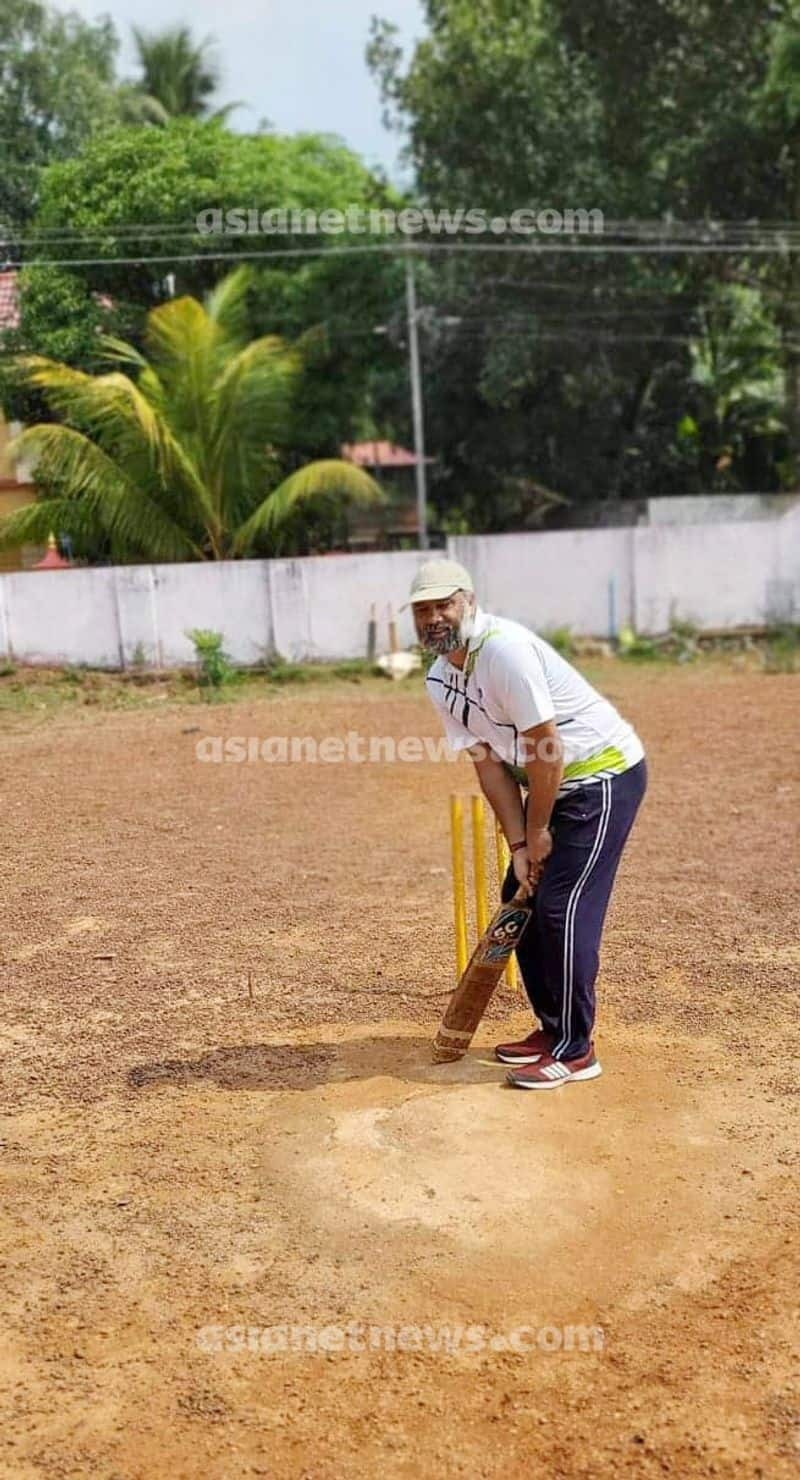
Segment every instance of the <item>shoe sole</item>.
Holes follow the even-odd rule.
[[[514,1087],[529,1090],[548,1090],[562,1087],[571,1082],[594,1079],[602,1075],[602,1068],[599,1062],[580,1071],[573,1072],[567,1077],[550,1080],[529,1081],[516,1079],[511,1073],[506,1076],[507,1082]]]
[[[526,1056],[513,1056],[495,1051],[495,1056],[498,1062],[514,1066],[526,1066],[538,1062],[542,1056],[541,1052]]]

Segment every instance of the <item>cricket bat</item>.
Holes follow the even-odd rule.
[[[433,1045],[434,1062],[448,1062],[460,1059],[467,1050],[511,954],[529,922],[534,905],[534,898],[522,884],[511,900],[499,907],[477,945],[447,1006]]]

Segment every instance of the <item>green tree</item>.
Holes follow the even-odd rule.
[[[407,368],[404,353],[373,330],[387,322],[403,304],[403,267],[387,253],[346,256],[326,250],[349,244],[349,237],[203,233],[195,223],[200,211],[249,208],[262,212],[279,207],[314,210],[401,205],[404,201],[339,141],[315,135],[239,135],[208,121],[177,119],[162,128],[119,127],[91,139],[75,157],[42,172],[42,200],[35,224],[42,242],[25,272],[21,292],[22,321],[15,349],[66,360],[87,371],[96,368],[99,340],[84,330],[82,304],[96,304],[95,293],[110,299],[113,333],[137,340],[148,310],[167,295],[166,274],[174,273],[173,291],[202,297],[231,266],[216,255],[283,249],[291,253],[258,266],[248,303],[252,336],[274,331],[292,339],[308,334],[296,402],[305,409],[298,417],[295,446],[313,456],[336,452],[340,443],[368,435],[407,434]],[[9,413],[26,419],[18,390],[1,391]],[[64,352],[64,330],[72,323],[75,354]],[[47,246],[51,232],[61,233],[57,248]],[[61,260],[58,269],[44,263],[55,255]],[[366,237],[357,234],[352,243],[363,249]]]
[[[189,296],[173,300],[149,312],[143,352],[122,340],[105,339],[107,355],[118,368],[97,377],[36,356],[20,362],[20,378],[39,391],[60,421],[29,426],[17,440],[15,452],[33,463],[36,480],[45,497],[7,517],[0,527],[0,539],[6,546],[41,539],[53,528],[72,535],[77,547],[105,545],[114,559],[179,560],[229,558],[280,547],[280,534],[299,510],[349,500],[369,502],[381,497],[378,487],[364,471],[338,460],[322,460],[292,469],[293,396],[301,353],[274,335],[247,342],[247,298],[252,275],[241,267],[216,286],[204,305]]]
[[[367,55],[381,88],[389,121],[407,130],[409,154],[423,191],[440,203],[475,204],[502,211],[533,203],[599,205],[611,220],[632,217],[758,214],[769,200],[774,178],[759,130],[750,117],[752,97],[761,85],[776,29],[795,6],[794,0],[718,0],[714,5],[688,0],[532,0],[424,0],[428,34],[417,45],[407,66],[393,25],[375,19]]]
[[[766,74],[753,100],[749,122],[760,130],[770,154],[773,173],[777,176],[781,205],[769,213],[777,218],[789,218],[797,227],[800,223],[800,4],[793,0],[771,37]],[[779,319],[786,370],[785,391],[785,419],[791,435],[792,455],[787,471],[790,480],[796,482],[800,468],[800,252],[787,254],[773,269],[761,270],[760,277],[772,282],[779,295]]]
[[[4,332],[0,360],[0,404],[9,419],[27,423],[47,416],[46,405],[38,392],[22,383],[15,369],[15,359],[27,346],[45,349],[52,359],[94,369],[101,365],[103,332],[118,332],[124,327],[110,303],[93,294],[82,279],[57,267],[40,265],[22,268],[18,279],[21,311],[19,328]]]
[[[36,0],[5,0],[0,10],[0,136],[4,161],[0,173],[0,230],[17,230],[29,221],[36,208],[40,170],[51,161],[69,157],[93,131],[107,128],[119,115],[113,73],[119,41],[108,17],[87,23],[73,13],[66,14]]]
[[[519,206],[599,207],[609,223],[645,218],[776,217],[788,215],[780,128],[767,129],[753,114],[778,29],[793,8],[789,0],[723,0],[714,5],[682,0],[514,0],[426,0],[427,33],[406,63],[392,27],[377,21],[368,53],[390,120],[405,131],[421,194],[436,206],[478,206],[502,216]],[[511,491],[536,481],[577,501],[701,487],[699,466],[688,464],[673,432],[693,393],[691,344],[702,336],[703,315],[720,283],[756,284],[769,302],[784,290],[782,274],[755,257],[588,254],[578,249],[561,257],[477,252],[434,262],[421,299],[460,325],[441,337],[427,336],[424,351],[429,446],[439,457],[433,491],[447,517],[463,508],[476,528],[516,527],[529,516]],[[778,480],[774,438],[760,470],[768,488]]]
[[[757,290],[736,285],[720,286],[702,316],[702,335],[691,344],[693,408],[679,423],[679,437],[685,445],[692,448],[703,466],[704,486],[722,490],[740,488],[747,480],[744,471],[746,459],[755,440],[781,437],[786,430],[782,415],[784,400],[783,375],[778,365],[779,332]]]

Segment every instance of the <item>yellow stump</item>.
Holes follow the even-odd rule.
[[[389,644],[390,652],[393,654],[399,652],[399,645],[396,622],[394,616],[392,604],[388,608],[388,622]]]
[[[466,967],[468,958],[464,844],[463,809],[462,797],[453,794],[450,799],[450,809],[454,922],[457,978],[460,979]]]
[[[507,843],[498,819],[495,817],[495,840],[498,878],[498,892],[501,888],[507,871],[510,858],[510,854]],[[509,957],[504,973],[507,984],[514,990],[517,985],[516,962],[513,952]]]
[[[485,817],[484,800],[482,795],[472,795],[471,800],[471,810],[473,857],[473,869],[477,939],[481,938],[489,923],[488,895],[485,848]]]

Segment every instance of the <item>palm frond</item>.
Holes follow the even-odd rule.
[[[159,100],[146,92],[141,85],[133,83],[122,83],[117,86],[116,91],[117,103],[123,123],[144,125],[165,126],[169,121],[171,115]]]
[[[57,423],[47,423],[27,428],[14,440],[9,450],[14,459],[23,458],[32,463],[38,483],[56,488],[61,498],[79,503],[87,518],[94,521],[92,527],[113,537],[118,536],[149,559],[172,560],[203,557],[203,550],[187,531],[179,526],[152,497],[129,477],[121,466],[94,442],[77,430]]]
[[[207,119],[209,123],[217,123],[225,125],[233,111],[237,111],[242,108],[249,109],[251,105],[239,100],[221,106],[207,115]]]
[[[194,298],[184,297],[163,304],[149,313],[145,335],[145,349],[163,391],[162,410],[174,433],[196,465],[200,477],[207,483],[206,430],[213,416],[214,382],[225,360],[226,349],[217,326],[209,318],[202,305]]]
[[[148,361],[135,346],[115,336],[109,335],[102,335],[99,342],[105,358],[113,363],[130,365],[138,370],[144,370],[148,365]]]
[[[14,549],[29,543],[44,543],[52,532],[67,533],[73,536],[94,535],[101,531],[98,521],[90,508],[79,500],[60,497],[38,499],[0,518],[0,549]]]
[[[125,466],[127,457],[138,460],[139,451],[144,449],[150,468],[156,471],[159,489],[167,490],[187,510],[194,506],[207,515],[212,511],[208,489],[182,442],[173,433],[169,425],[141,389],[126,376],[116,372],[96,379],[99,415],[96,425],[96,434],[101,445],[108,446]],[[143,477],[147,478],[147,463],[141,470]],[[182,490],[188,497],[180,498]]]
[[[269,447],[286,443],[290,432],[294,391],[300,367],[297,355],[278,336],[266,336],[251,343],[228,360],[215,385],[208,431],[209,453],[209,476],[220,491],[218,502],[221,508],[230,508],[233,494],[252,498],[252,482],[267,472]]]
[[[312,462],[291,475],[266,497],[255,511],[235,533],[233,544],[234,552],[240,554],[250,546],[256,537],[276,531],[298,505],[312,500],[327,499],[362,505],[381,503],[385,500],[385,494],[375,480],[362,469],[342,460],[324,459]]]
[[[217,283],[205,299],[205,310],[210,320],[220,328],[227,339],[243,343],[248,329],[247,296],[254,280],[253,269],[245,264],[229,273]]]
[[[156,498],[163,492],[176,513],[190,516],[193,508],[210,516],[211,506],[207,487],[187,451],[153,403],[130,378],[116,371],[100,376],[91,376],[58,363],[32,357],[27,363],[27,381],[41,390],[52,409],[76,424],[89,435],[149,493]],[[155,372],[145,373],[142,379],[151,392],[157,382]]]
[[[72,420],[81,421],[86,415],[87,400],[90,396],[94,377],[60,362],[39,355],[23,355],[15,357],[13,364],[14,377],[20,385],[41,391],[49,407],[58,414]]]
[[[144,338],[147,355],[163,373],[172,376],[182,371],[187,360],[197,361],[214,341],[214,329],[201,303],[191,296],[185,295],[170,300],[149,312]]]

